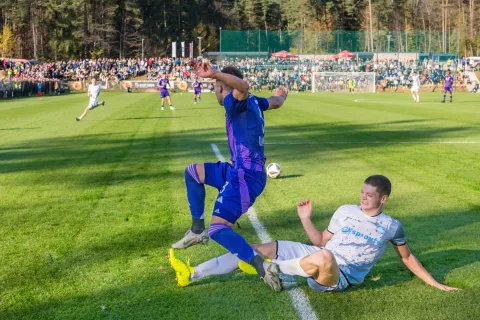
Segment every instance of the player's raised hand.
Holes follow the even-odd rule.
[[[273,95],[276,96],[282,96],[286,99],[287,95],[288,97],[288,92],[287,88],[283,86],[279,86],[279,87],[273,90]]]
[[[208,63],[200,62],[198,62],[195,67],[195,70],[191,72],[202,78],[213,78],[215,71],[214,71],[212,66]]]
[[[301,201],[297,204],[297,208],[298,216],[299,216],[301,220],[308,219],[310,219],[312,212],[312,204],[310,200],[303,200],[305,201]]]

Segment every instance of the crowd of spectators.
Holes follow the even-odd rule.
[[[335,60],[315,59],[286,60],[257,58],[238,58],[236,59],[225,59],[220,62],[221,66],[232,64],[241,69],[253,90],[260,90],[266,87],[270,89],[280,84],[287,86],[290,90],[299,91],[310,91],[312,83],[313,72],[375,72],[376,83],[382,91],[390,87],[396,90],[401,87],[411,87],[412,81],[412,71],[416,70],[421,76],[422,85],[438,85],[442,82],[444,71],[451,70],[456,76],[456,82],[461,84],[467,81],[464,73],[465,67],[464,63],[457,65],[452,59],[441,63],[426,59],[419,61],[412,60],[408,61],[363,59],[339,59]],[[341,80],[346,83],[349,77]]]
[[[172,77],[179,76],[183,77],[187,75],[184,72],[188,65],[189,59],[154,58],[144,59],[139,58],[119,59],[112,59],[101,58],[97,59],[90,59],[63,61],[43,63],[35,61],[29,61],[21,59],[0,59],[0,96],[7,95],[6,91],[20,91],[31,95],[30,87],[36,87],[41,88],[40,94],[63,93],[64,81],[77,81],[84,82],[94,76],[104,83],[109,82],[113,82],[117,84],[121,81],[139,77],[139,76],[148,75],[148,79],[156,80],[163,72],[167,72]],[[52,91],[46,88],[57,88]],[[48,84],[53,82],[53,86]]]
[[[239,68],[244,74],[245,78],[250,84],[253,91],[266,89],[270,90],[279,85],[285,85],[290,91],[311,91],[313,72],[375,72],[376,83],[381,91],[392,86],[395,90],[401,87],[410,87],[412,80],[411,73],[414,69],[421,74],[421,80],[422,84],[438,85],[441,81],[445,70],[452,70],[458,82],[465,82],[465,77],[462,73],[465,67],[465,63],[457,64],[451,60],[441,63],[430,60],[416,61],[361,59],[335,59],[337,60],[315,58],[305,59],[246,58],[231,58],[213,62],[219,69],[227,65],[233,65]],[[90,77],[95,76],[104,83],[108,81],[116,83],[120,81],[134,79],[157,80],[164,72],[169,75],[170,80],[186,80],[191,79],[191,61],[187,58],[150,58],[146,59],[136,58],[115,59],[99,58],[44,63],[33,61],[9,59],[0,60],[0,91],[15,88],[23,88],[27,82],[30,87],[42,88],[43,93],[62,93],[64,81],[87,81]],[[46,92],[43,88],[55,88]]]

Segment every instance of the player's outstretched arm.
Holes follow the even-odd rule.
[[[443,291],[453,291],[460,290],[462,289],[447,286],[443,284],[436,281],[423,266],[417,258],[413,254],[409,248],[407,244],[400,246],[394,246],[394,248],[404,264],[406,265],[409,270],[426,283],[431,286],[439,289]]]
[[[325,246],[327,242],[331,239],[333,235],[325,229],[322,233],[315,227],[311,220],[312,208],[312,204],[310,200],[306,200],[298,203],[297,206],[297,212],[305,231],[313,245],[318,246]]]
[[[269,103],[269,108],[266,110],[276,109],[280,108],[283,104],[287,98],[288,94],[288,90],[283,86],[280,86],[272,91],[274,95],[270,97],[267,99]]]
[[[198,63],[195,68],[196,70],[192,72],[201,78],[209,78],[218,80],[233,88],[233,95],[235,99],[240,100],[245,100],[248,96],[249,84],[245,81],[233,75],[228,74],[220,72],[213,70],[213,68],[210,64],[206,63]]]

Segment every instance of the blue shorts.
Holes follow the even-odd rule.
[[[201,90],[195,90],[194,93],[196,95],[201,95]]]
[[[240,218],[243,213],[247,212],[248,208],[253,205],[256,198],[261,194],[265,187],[266,183],[266,173],[242,168],[234,168],[230,163],[224,162],[219,162],[215,163],[205,163],[205,184],[218,188],[219,192],[213,210],[213,215],[224,219],[233,224]]]
[[[315,291],[320,292],[338,292],[345,291],[350,286],[345,276],[341,270],[340,273],[339,279],[336,285],[332,286],[326,286],[319,283],[312,277],[307,278],[307,282],[310,288],[311,288]]]
[[[453,88],[451,87],[444,87],[444,91],[452,92],[453,90]]]
[[[165,98],[165,97],[169,96],[169,92],[166,90],[160,90],[160,96],[161,98]]]

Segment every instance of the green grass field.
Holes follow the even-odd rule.
[[[191,94],[173,94],[175,111],[160,111],[158,94],[104,92],[101,96],[108,104],[89,113],[83,121],[75,122],[88,101],[85,94],[0,101],[0,319],[295,319],[297,315],[286,292],[274,293],[256,278],[239,272],[205,279],[185,288],[177,288],[174,273],[168,266],[167,249],[191,226],[183,178],[185,167],[192,162],[217,162],[210,144],[215,143],[227,159],[224,112],[212,94],[205,94],[201,103],[193,105]],[[320,229],[325,228],[335,209],[345,203],[357,203],[363,180],[370,174],[384,174],[392,180],[393,191],[384,211],[403,222],[411,249],[436,279],[449,285],[464,288],[462,292],[442,292],[426,285],[403,266],[390,245],[363,284],[343,293],[323,294],[310,291],[303,278],[297,280],[320,319],[480,319],[480,95],[456,94],[453,103],[440,104],[441,94],[422,94],[420,104],[414,104],[409,94],[292,94],[283,108],[266,113],[266,162],[279,162],[283,168],[283,178],[268,181],[266,189],[254,205],[259,217],[273,238],[309,242],[296,215],[295,203],[302,199],[312,199],[314,206],[314,221]],[[195,246],[177,254],[184,259],[190,256],[194,265],[224,253],[224,249],[212,241],[206,246]],[[242,217],[239,231],[251,244],[260,241],[247,218]],[[207,189],[206,212],[211,212],[217,190]]]

